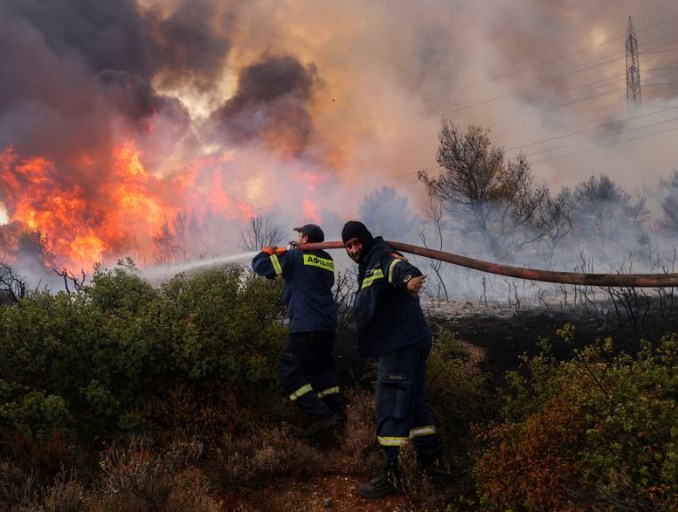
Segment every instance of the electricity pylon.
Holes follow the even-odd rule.
[[[631,17],[630,15],[628,25],[626,40],[626,90],[627,104],[631,102],[638,104],[641,102],[641,90],[639,66],[638,44]]]

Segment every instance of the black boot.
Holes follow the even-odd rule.
[[[303,432],[298,436],[302,439],[313,439],[328,431],[340,426],[343,422],[341,417],[335,413],[327,413],[327,414],[317,417],[311,425]]]
[[[371,478],[368,482],[360,484],[357,488],[358,495],[367,499],[379,499],[402,491],[400,483],[400,478],[397,469],[392,466],[386,466],[382,471]]]

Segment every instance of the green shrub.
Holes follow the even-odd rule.
[[[231,266],[221,270],[213,270],[193,277],[177,276],[161,288],[161,296],[144,318],[146,332],[167,344],[165,355],[168,359],[169,377],[196,382],[218,380],[242,387],[268,379],[275,374],[278,352],[284,338],[282,290],[278,283],[258,278],[242,267]]]
[[[83,441],[117,436],[127,430],[146,431],[149,427],[141,413],[150,399],[156,401],[178,386],[188,386],[196,396],[210,388],[230,389],[242,401],[257,396],[262,404],[277,398],[277,359],[285,334],[281,283],[258,278],[241,266],[231,266],[190,277],[180,275],[156,290],[132,273],[133,265],[128,261],[111,270],[97,269],[90,285],[75,293],[37,291],[22,299],[18,307],[0,308],[0,412],[0,431],[33,437],[54,426]],[[38,407],[36,400],[41,397],[43,404]],[[58,400],[60,414],[54,412]]]
[[[459,340],[449,330],[441,328],[435,334],[427,370],[428,391],[432,409],[436,418],[436,423],[447,453],[457,460],[450,460],[457,472],[468,466],[469,462],[466,455],[471,439],[471,428],[474,423],[486,421],[495,409],[494,400],[487,387],[483,376],[470,360],[469,353]]]
[[[17,401],[9,402],[0,405],[0,418],[6,421],[23,436],[28,439],[38,439],[43,440],[49,437],[56,431],[68,436],[72,435],[73,419],[63,398],[55,395],[47,395],[39,391],[32,391],[27,394]]]
[[[506,421],[483,432],[479,439],[488,443],[476,466],[479,489],[485,503],[491,510],[573,510],[591,503],[600,510],[634,509],[673,510],[678,504],[678,473],[676,463],[678,455],[678,409],[675,404],[678,393],[678,336],[665,337],[655,348],[648,343],[635,357],[613,353],[611,339],[577,351],[574,360],[558,363],[543,355],[527,362],[527,376],[512,378],[514,387],[507,403],[516,406],[515,412],[506,407]],[[573,334],[568,327],[562,333],[568,337]]]

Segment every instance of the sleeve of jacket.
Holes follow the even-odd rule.
[[[408,261],[403,255],[395,251],[384,252],[381,262],[382,268],[389,284],[397,288],[401,288],[406,289],[408,280],[412,277],[421,276],[422,272]]]
[[[274,254],[270,255],[262,251],[253,258],[252,267],[256,273],[269,279],[273,279],[280,276],[286,278],[290,277],[293,267],[292,263],[293,259],[296,255],[296,251],[287,251],[278,255]]]

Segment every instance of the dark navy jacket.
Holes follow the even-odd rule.
[[[421,275],[420,271],[379,237],[375,237],[375,242],[359,267],[358,283],[359,289],[355,297],[354,308],[358,330],[359,352],[363,358],[377,358],[389,352],[430,338],[430,332],[418,299],[407,293],[405,276],[415,277]]]
[[[279,255],[270,256],[262,251],[252,260],[252,267],[257,274],[272,279],[280,275],[284,280],[284,298],[289,313],[289,333],[320,331],[335,331],[337,326],[337,317],[336,306],[332,293],[332,287],[334,283],[334,263],[330,255],[322,250],[304,251],[297,249],[291,249]]]

